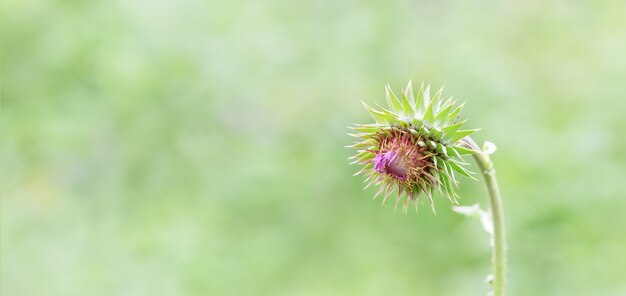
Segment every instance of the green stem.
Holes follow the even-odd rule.
[[[501,198],[496,178],[494,166],[490,159],[489,155],[482,150],[471,138],[466,137],[463,141],[474,150],[479,152],[473,155],[483,175],[489,195],[490,206],[493,223],[493,253],[492,258],[493,288],[494,296],[505,296],[506,268],[506,244],[504,218]]]

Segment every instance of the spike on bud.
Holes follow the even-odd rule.
[[[383,204],[391,192],[397,192],[396,204],[405,195],[404,207],[405,213],[410,201],[416,201],[424,192],[433,207],[432,194],[436,189],[455,203],[458,196],[455,191],[458,179],[454,176],[455,171],[465,176],[471,176],[469,171],[464,168],[465,162],[454,160],[464,154],[475,153],[462,145],[459,141],[476,130],[460,130],[465,121],[457,121],[462,105],[457,107],[452,99],[443,100],[441,89],[434,97],[429,95],[430,85],[422,85],[415,96],[410,82],[406,89],[402,91],[402,98],[397,98],[390,88],[386,89],[388,108],[379,107],[375,108],[363,103],[365,107],[376,123],[356,126],[351,128],[360,132],[352,135],[362,141],[350,147],[361,148],[353,158],[353,163],[364,165],[358,173],[364,173],[367,177],[368,186],[373,183],[380,185],[377,196],[384,192]]]

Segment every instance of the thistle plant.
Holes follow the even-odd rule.
[[[377,184],[378,189],[374,197],[382,196],[382,204],[385,204],[391,195],[395,195],[395,209],[402,200],[403,212],[407,213],[410,203],[414,204],[416,212],[420,200],[427,198],[432,210],[435,210],[433,197],[437,192],[442,196],[447,198],[455,205],[459,204],[458,188],[460,175],[474,179],[474,173],[467,168],[468,163],[463,160],[463,155],[471,155],[475,160],[484,177],[489,194],[490,212],[481,211],[478,207],[454,207],[455,211],[468,215],[480,216],[485,230],[492,235],[492,274],[489,278],[493,288],[493,296],[503,296],[505,288],[505,242],[504,223],[501,202],[493,165],[488,155],[496,151],[493,144],[486,142],[482,150],[470,137],[477,129],[461,129],[467,120],[458,120],[464,104],[458,105],[453,98],[442,99],[442,88],[431,96],[430,87],[422,84],[415,95],[410,82],[398,97],[387,84],[386,91],[387,107],[363,105],[375,122],[368,124],[358,124],[350,128],[356,132],[349,134],[359,139],[354,145],[348,146],[358,150],[356,155],[352,156],[353,163],[363,166],[354,175],[365,174],[366,188]]]

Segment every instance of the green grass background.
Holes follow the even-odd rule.
[[[486,237],[478,223],[451,212],[448,200],[437,198],[437,216],[425,204],[419,214],[406,215],[370,200],[375,190],[362,190],[362,177],[350,177],[357,169],[347,165],[348,125],[370,121],[359,101],[382,104],[387,81],[397,90],[411,80],[445,87],[445,94],[467,102],[464,114],[470,128],[483,128],[474,138],[496,142],[499,151],[493,156],[501,183],[509,237],[509,295],[626,295],[626,137],[626,19],[625,1],[260,1],[192,0],[56,1],[12,0],[2,1],[2,57],[0,294],[4,296],[144,295],[485,295],[490,252]],[[486,204],[483,184],[465,179],[461,187],[462,204]]]

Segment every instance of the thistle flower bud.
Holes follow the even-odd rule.
[[[453,98],[441,100],[442,88],[434,96],[430,97],[430,87],[422,85],[415,96],[410,81],[407,88],[403,90],[399,99],[387,84],[386,90],[387,108],[380,107],[374,108],[362,103],[376,123],[359,125],[350,128],[357,132],[351,135],[361,140],[350,147],[357,148],[358,153],[350,158],[355,160],[351,163],[364,166],[354,175],[365,174],[367,187],[376,184],[380,187],[374,198],[384,193],[383,205],[393,191],[397,192],[396,208],[404,196],[404,208],[405,214],[410,202],[414,200],[417,211],[417,201],[427,195],[434,212],[433,192],[438,191],[457,205],[458,196],[455,190],[459,185],[455,175],[456,173],[472,178],[473,173],[465,168],[466,163],[462,159],[462,154],[471,154],[475,151],[462,146],[460,140],[477,130],[460,130],[465,121],[457,121],[463,105],[457,106]]]

